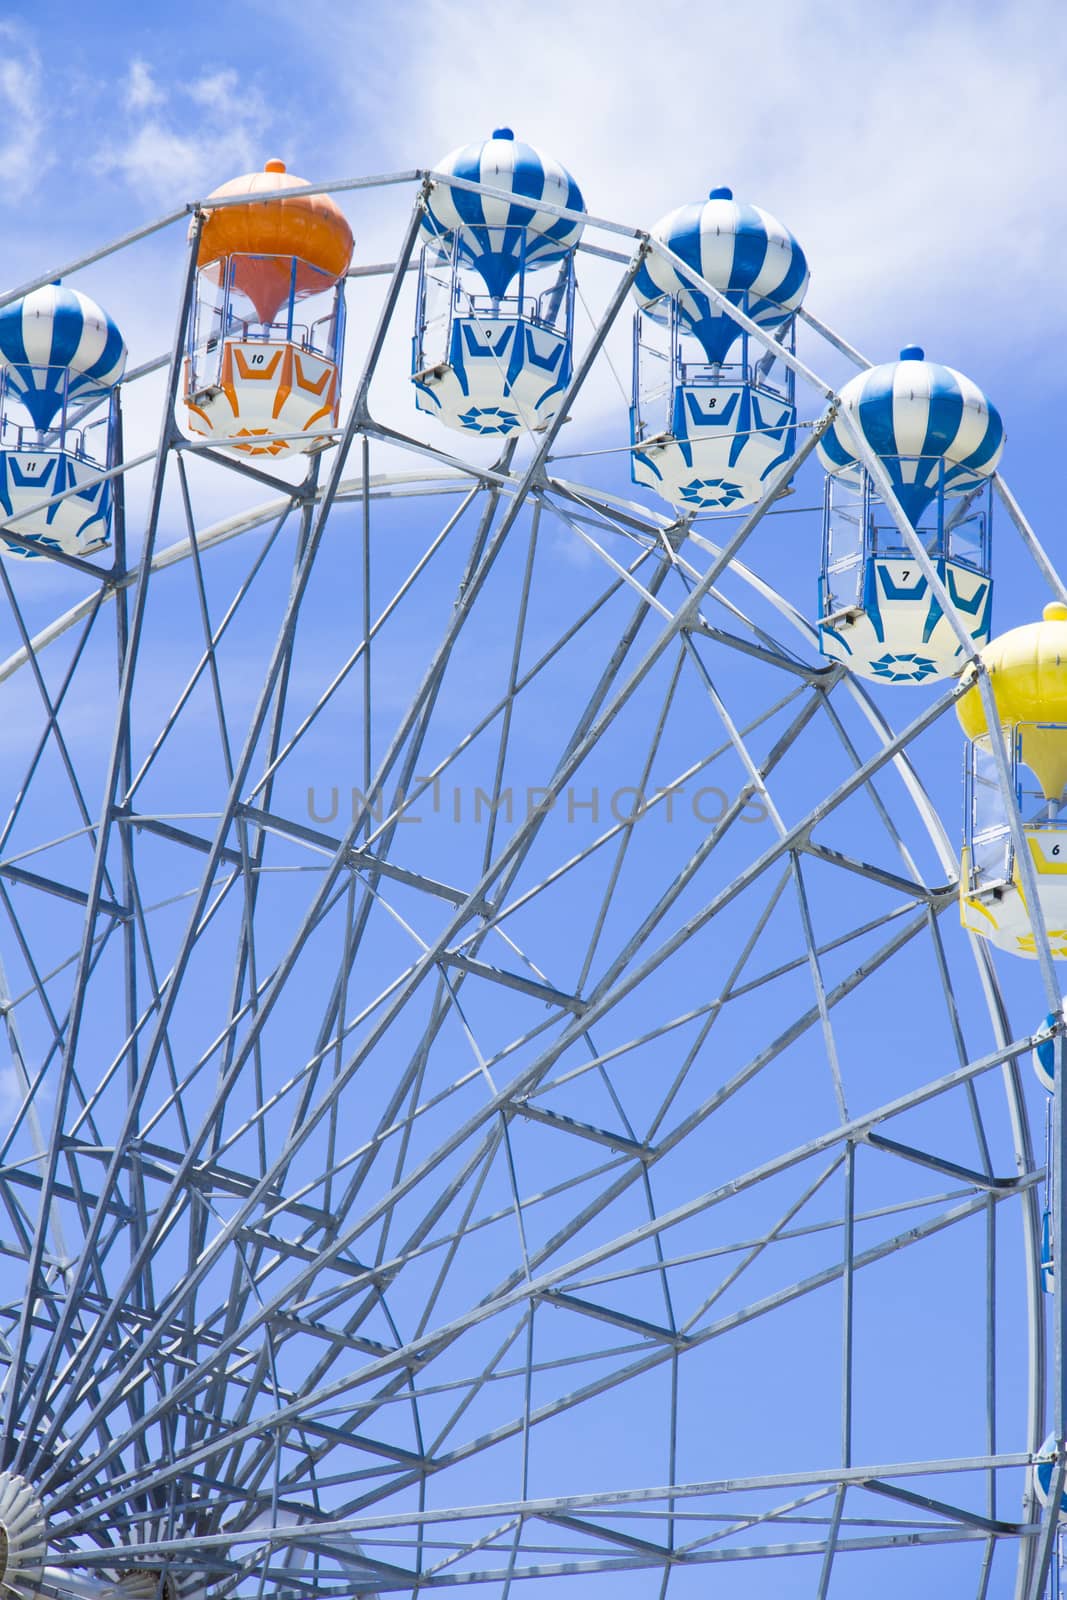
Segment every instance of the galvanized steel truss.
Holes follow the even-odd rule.
[[[1045,1308],[1037,1274],[1039,1183],[1016,1061],[1032,1040],[1012,1034],[987,947],[971,941],[992,1047],[975,1054],[956,994],[962,935],[945,940],[939,919],[955,902],[956,857],[912,762],[913,746],[952,707],[956,686],[893,729],[857,680],[818,659],[812,627],[740,558],[837,412],[834,389],[731,305],[722,308],[795,372],[821,408],[756,509],[732,522],[668,518],[554,471],[554,445],[654,240],[594,218],[582,249],[621,268],[556,420],[517,465],[514,445],[488,467],[376,421],[369,395],[412,258],[427,173],[324,184],[332,192],[408,184],[417,196],[395,263],[355,269],[386,287],[336,452],[313,459],[301,484],[182,438],[173,416],[200,216],[197,206],[171,355],[132,372],[123,388],[165,372],[159,447],[117,467],[115,563],[62,562],[89,592],[47,621],[0,565],[14,648],[0,668],[1,693],[37,717],[0,839],[4,1015],[15,1090],[0,1162],[9,1294],[0,1310],[5,1461],[43,1494],[57,1582],[168,1568],[185,1592],[349,1595],[591,1573],[646,1572],[646,1594],[676,1594],[708,1563],[803,1556],[819,1597],[833,1592],[841,1554],[974,1542],[976,1596],[989,1595],[1002,1548],[1015,1546],[1019,1600],[1043,1593],[1057,1524],[1036,1505],[1026,1468],[1043,1433]],[[856,1464],[856,1287],[872,1267],[976,1219],[984,1226],[985,1453]],[[796,1470],[693,1482],[679,1468],[688,1374],[719,1341],[812,1297],[839,1331],[839,1459]],[[919,1084],[852,1111],[836,1030],[852,996],[918,947],[955,1056],[932,1050]],[[537,1439],[661,1372],[660,1471],[633,1483],[549,1496],[534,1492]],[[823,1075],[835,1113],[824,1127],[692,1190],[692,1153],[720,1117],[802,1044]],[[1022,1221],[1028,1408],[1004,1451],[998,1436],[998,1213],[1006,1200]],[[326,542],[342,525],[354,548],[349,646],[308,688],[301,651]],[[406,848],[414,806],[434,812],[473,749],[488,753],[479,854],[453,860],[442,822],[429,864]],[[328,725],[352,734],[343,781],[358,793],[346,823],[298,813],[283,782]],[[484,622],[505,551],[519,550],[493,689],[469,721],[456,716],[455,665]],[[562,831],[560,810],[622,734],[643,815],[610,812],[587,840]],[[380,660],[424,577],[448,601],[410,692],[391,704]],[[146,731],[138,695],[167,633],[155,596],[187,574],[184,683]],[[668,867],[647,833],[685,785],[725,769],[722,810]],[[70,729],[112,607],[119,669],[106,706],[107,754],[89,759]],[[171,742],[200,701],[209,805],[164,808]],[[544,624],[545,547],[560,531],[589,554],[583,594],[563,626]],[[382,517],[445,506],[384,600],[372,579]],[[531,704],[552,720],[538,802],[514,816],[515,721]],[[957,1104],[973,1129],[973,1158],[894,1136],[896,1118]],[[193,472],[237,474],[257,501],[224,521],[202,524]],[[815,729],[836,748],[839,775],[796,809],[783,801]],[[252,608],[273,605],[272,640],[241,696],[228,652]],[[971,658],[971,641],[876,460],[854,444]],[[71,818],[62,840],[32,837],[34,781],[50,766]],[[537,907],[558,923],[593,905],[581,955],[558,977]],[[929,1187],[858,1207],[857,1173],[876,1157]],[[141,467],[152,472],[144,529],[128,560],[122,483]],[[1053,1429],[1064,1439],[1064,1273],[1054,1299]],[[1000,501],[1052,591],[1067,593],[1014,498],[998,479]],[[469,1502],[466,1466],[499,1459],[517,1492]],[[818,873],[842,874],[858,908],[829,933]],[[1065,1106],[1055,1097],[1056,1237],[1065,1238]],[[765,1006],[748,1052],[717,1046],[725,1018]],[[857,798],[869,808],[870,840],[834,843],[833,821]],[[662,1080],[639,1116],[628,1111],[634,1060]],[[62,269],[66,276],[181,219],[182,211]],[[1035,939],[1049,1010],[1061,1005],[1041,916]],[[558,667],[576,643],[589,663],[561,704]],[[694,949],[723,954],[708,990],[682,964]],[[415,455],[418,473],[374,472],[383,445]],[[636,862],[650,880],[640,914],[619,886]],[[808,312],[811,335],[858,364],[864,359]],[[676,734],[681,704],[702,709],[692,750]],[[185,520],[181,538],[161,543],[167,492]],[[981,1090],[990,1072],[1004,1080],[997,1130]],[[210,565],[236,551],[225,605]],[[772,1268],[798,1246],[816,1253],[804,1271]],[[604,1107],[599,1119],[573,1110],[592,1084]],[[285,583],[263,602],[263,576],[286,564]],[[759,835],[742,824],[754,800],[768,819]],[[769,935],[788,907],[790,949]],[[742,711],[738,680],[762,685]]]

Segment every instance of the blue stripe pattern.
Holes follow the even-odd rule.
[[[523,261],[527,267],[540,267],[560,260],[576,248],[584,224],[553,216],[538,208],[538,201],[584,212],[584,199],[573,177],[551,157],[515,139],[510,129],[497,129],[490,140],[461,147],[444,158],[435,171],[502,190],[515,197],[509,202],[436,182],[431,192],[420,230],[422,243],[457,240],[461,260],[479,271],[491,296],[501,299]]]
[[[995,471],[1006,439],[1000,413],[973,381],[949,367],[927,361],[921,348],[910,346],[901,351],[900,361],[878,365],[852,379],[840,392],[841,408],[883,463],[909,520],[915,523],[937,494],[941,466],[944,462],[944,491],[953,495],[969,492]],[[836,421],[817,446],[824,465],[832,472],[857,477],[860,471],[853,445]]]
[[[1047,1460],[1038,1463],[1034,1468],[1035,1485],[1038,1497],[1043,1505],[1048,1505],[1053,1471],[1053,1461]],[[1056,1449],[1056,1437],[1054,1433],[1050,1433],[1041,1445],[1039,1455],[1053,1455]],[[1067,1489],[1061,1495],[1061,1512],[1067,1512]]]
[[[1042,1085],[1049,1094],[1055,1093],[1055,1045],[1053,1037],[1048,1037],[1037,1044],[1033,1050],[1032,1057],[1035,1072]],[[1057,1020],[1050,1012],[1046,1016],[1043,1026],[1050,1029]]]
[[[110,388],[119,381],[125,368],[126,346],[116,322],[89,296],[54,283],[0,309],[0,365],[5,371],[9,392],[14,392],[25,406],[38,430],[51,426],[62,403],[65,385],[68,397],[88,399],[92,393]]]
[[[651,230],[652,235],[769,333],[779,332],[804,298],[810,276],[804,252],[794,237],[774,216],[758,207],[737,202],[728,188],[712,190],[707,202],[682,206],[661,219]],[[703,292],[692,287],[676,267],[653,251],[647,256],[635,280],[633,292],[640,306],[656,320],[665,320],[669,312],[668,296],[677,305],[683,320],[700,341],[710,363],[721,363],[741,331],[738,325]]]

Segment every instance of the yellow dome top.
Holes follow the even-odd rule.
[[[1003,725],[1025,722],[1044,721],[1067,723],[1067,604],[1055,600],[1044,607],[1042,621],[1015,628],[991,640],[980,655],[988,670]],[[976,684],[957,703],[957,714],[968,737],[974,739],[986,731],[986,718]]]
[[[1042,621],[1015,628],[993,639],[980,654],[987,669],[1002,725],[1051,723],[1067,725],[1067,604],[1055,600],[1044,607]],[[1059,798],[1067,782],[1067,733],[1039,733],[1035,730],[1026,734],[1021,757],[1037,775],[1048,798]],[[957,715],[969,739],[975,740],[988,731],[985,710],[976,683],[956,703]],[[963,677],[974,676],[972,668]]]

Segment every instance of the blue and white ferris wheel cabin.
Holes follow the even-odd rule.
[[[897,361],[870,368],[842,388],[840,414],[817,447],[828,472],[825,487],[818,623],[823,652],[862,676],[896,684],[919,683],[957,674],[965,663],[963,649],[918,559],[915,540],[929,560],[979,649],[990,639],[992,610],[991,551],[991,479],[1003,447],[1004,431],[998,412],[973,382],[952,369],[926,360],[919,346],[906,346]],[[881,468],[878,482],[856,454],[862,441]]]
[[[111,480],[102,474],[117,463],[117,384],[125,367],[126,347],[116,324],[90,297],[54,282],[0,309],[0,507],[16,538],[3,538],[5,553],[29,559],[48,549],[79,556],[108,544],[112,511]]]
[[[633,395],[631,409],[631,480],[655,491],[683,510],[727,511],[757,502],[771,473],[796,452],[796,411],[793,373],[743,329],[727,361],[711,361],[673,296],[664,296],[636,314],[634,321]],[[738,308],[747,313],[750,296],[741,295]],[[786,345],[792,354],[793,336],[791,322]]]
[[[486,143],[461,148],[444,159],[439,170],[458,182],[437,181],[429,197],[423,222],[412,370],[418,408],[459,431],[504,436],[542,428],[555,417],[572,374],[574,255],[583,227],[573,214],[584,211],[582,196],[572,177],[547,155],[515,140],[510,129],[498,129]],[[458,186],[466,181],[503,191],[501,199]]]
[[[753,330],[760,330],[791,355],[794,349],[794,316],[810,281],[806,259],[798,241],[769,212],[735,201],[729,188],[715,188],[704,203],[680,207],[653,226],[649,250],[635,279],[634,369],[631,414],[631,477],[684,511],[726,511],[758,502],[773,471],[796,452],[794,372]]]

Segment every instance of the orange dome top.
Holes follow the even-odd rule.
[[[206,210],[198,254],[198,265],[203,266],[225,256],[236,254],[296,257],[338,281],[348,270],[353,252],[353,235],[346,218],[332,198],[322,193],[271,201],[270,193],[307,185],[307,180],[287,173],[284,161],[268,160],[263,171],[242,175],[218,187],[208,199],[244,195],[265,197],[242,204]]]

